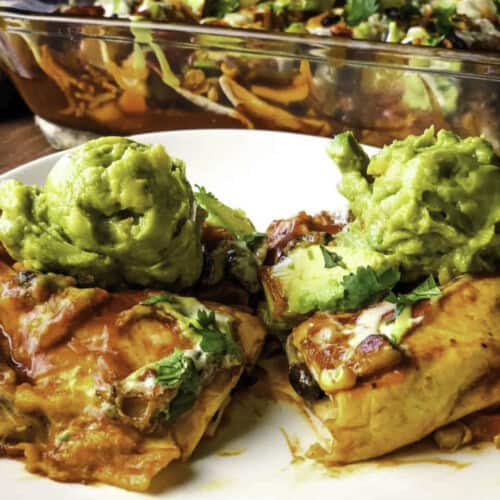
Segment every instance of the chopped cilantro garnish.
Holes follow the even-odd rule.
[[[236,11],[240,6],[240,0],[214,0],[207,3],[207,7],[204,16],[207,17],[213,17],[222,18],[228,13]]]
[[[200,345],[201,349],[205,352],[209,353],[220,354],[225,353],[226,349],[226,345],[225,336],[220,332],[216,330],[207,329],[203,331],[203,336]]]
[[[334,252],[330,252],[324,245],[319,245],[324,259],[324,268],[331,268],[340,266],[341,267],[345,267],[342,259],[339,255]]]
[[[215,313],[213,310],[208,310],[201,309],[198,311],[197,318],[198,322],[201,328],[207,329],[212,328],[217,329]]]
[[[432,275],[431,275],[411,292],[404,294],[396,294],[390,291],[385,300],[396,305],[395,317],[399,316],[404,309],[408,306],[411,306],[417,302],[441,295],[441,291],[437,285]]]
[[[190,324],[202,337],[200,344],[202,350],[207,353],[223,356],[228,355],[235,357],[239,359],[241,356],[241,351],[235,342],[232,337],[223,333],[217,324],[214,310],[207,312],[206,310],[200,309],[197,316],[197,324]]]
[[[344,296],[339,305],[338,309],[344,311],[352,311],[363,307],[376,300],[382,293],[390,290],[400,280],[400,272],[394,268],[390,268],[382,272],[378,272],[368,265],[367,267],[358,267],[355,273],[343,277]]]
[[[201,348],[204,352],[218,354],[225,354],[226,346],[226,341],[225,336],[219,329],[216,323],[215,315],[214,311],[206,311],[200,308],[197,319],[200,326],[200,328],[196,330],[202,335],[202,339],[200,345]]]
[[[141,305],[152,305],[156,304],[160,302],[175,303],[175,299],[170,295],[165,294],[162,294],[158,295],[152,296],[140,302]]]
[[[156,381],[164,387],[173,388],[180,386],[186,376],[191,377],[196,371],[191,360],[185,356],[183,351],[176,348],[172,354],[156,362],[156,366],[157,370],[156,375]]]
[[[364,21],[377,12],[378,8],[377,0],[347,0],[346,4],[347,18],[347,23],[352,26]]]
[[[443,35],[444,36],[432,37],[430,35],[427,41],[427,45],[434,47],[438,46],[444,39],[446,37]]]
[[[200,368],[196,366],[191,354],[176,348],[172,354],[154,363],[156,371],[155,379],[158,384],[166,388],[178,391],[167,406],[159,413],[167,422],[171,422],[194,405],[201,387],[201,377],[199,372]],[[190,326],[202,337],[199,346],[212,361],[217,363],[227,355],[240,360],[242,355],[240,349],[231,336],[224,333],[218,325],[215,312],[201,307],[197,312],[197,317]]]
[[[178,392],[167,408],[161,412],[167,422],[171,422],[194,405],[200,389],[200,377],[191,359],[185,356],[184,352],[177,348],[171,355],[161,360],[156,363],[156,381],[164,387],[173,389],[177,388]]]
[[[456,12],[455,6],[447,9],[439,8],[434,9],[433,14],[435,16],[435,20],[436,28],[439,34],[446,36],[450,34],[453,31],[454,27],[453,23],[451,22],[451,18]]]
[[[171,402],[167,409],[163,410],[162,414],[167,422],[171,422],[175,421],[178,417],[193,407],[196,401],[197,397],[197,393],[194,392],[184,391],[182,386],[178,394]]]

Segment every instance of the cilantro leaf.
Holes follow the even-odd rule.
[[[216,323],[215,313],[213,310],[209,310],[199,309],[197,315],[197,319],[199,324],[202,328],[207,329],[212,327],[217,328]]]
[[[388,292],[400,279],[400,272],[394,268],[390,268],[382,272],[375,271],[370,265],[366,267],[358,267],[355,272],[343,277],[344,296],[339,305],[338,309],[342,311],[352,311],[365,306],[373,302],[384,292]]]
[[[192,361],[185,356],[183,351],[176,348],[172,354],[156,362],[156,381],[165,388],[174,388],[180,386],[185,378],[194,376],[192,371],[196,372],[193,365]]]
[[[191,360],[190,360],[190,367],[189,371],[184,378],[182,383],[176,396],[170,403],[168,410],[167,421],[171,421],[175,420],[183,413],[190,409],[195,403],[201,387],[201,382],[200,377]]]
[[[436,47],[444,40],[445,36],[443,34],[442,36],[434,37],[432,37],[430,36],[427,41],[427,45],[431,46],[432,47]]]
[[[395,317],[399,316],[406,307],[411,306],[420,301],[441,295],[442,293],[435,281],[433,276],[431,275],[411,292],[404,294],[399,294],[397,295],[392,292],[388,294],[385,300],[396,305]]]
[[[376,13],[378,9],[378,5],[377,0],[347,0],[346,6],[347,16],[347,22],[351,27],[367,19],[372,15]]]
[[[255,233],[255,227],[245,214],[243,210],[239,209],[234,209],[224,204],[202,186],[196,185],[197,191],[194,192],[194,196],[198,205],[208,212],[207,222],[224,229],[231,233],[235,237],[239,239]]]
[[[152,296],[140,302],[141,305],[152,305],[156,304],[160,302],[166,302],[171,304],[175,303],[175,299],[171,296],[166,294],[162,294],[158,295]]]
[[[179,392],[175,398],[171,401],[169,407],[162,412],[164,417],[167,422],[171,422],[175,421],[178,417],[193,407],[196,401],[197,397],[197,393],[185,391],[181,388]]]
[[[205,329],[202,333],[202,339],[200,343],[200,347],[204,352],[218,354],[226,354],[226,342],[224,334],[217,330]]]
[[[241,358],[241,352],[238,346],[232,337],[223,333],[218,326],[216,320],[215,313],[213,310],[207,311],[203,309],[199,309],[197,316],[197,322],[199,326],[192,324],[191,325],[202,337],[200,343],[200,347],[204,352],[221,356],[229,355],[238,359]]]
[[[419,285],[411,292],[405,295],[407,299],[414,302],[422,300],[441,295],[441,291],[437,285],[432,274],[426,280]]]
[[[160,360],[156,364],[157,371],[155,377],[157,382],[164,387],[171,389],[179,389],[176,395],[170,402],[170,404],[160,412],[167,422],[172,422],[182,414],[193,406],[197,398],[201,384],[200,377],[191,359],[185,356],[184,352],[179,349],[175,349],[173,353],[169,356]]]
[[[345,267],[343,260],[339,255],[334,252],[330,252],[324,245],[319,245],[323,256],[324,262],[324,268],[331,268],[340,266],[341,267]]]
[[[228,13],[236,11],[240,6],[240,0],[213,0],[208,2],[205,14],[204,12],[204,17],[215,17],[220,18],[224,17]]]
[[[456,10],[455,7],[444,9],[446,8],[438,8],[434,9],[433,14],[435,16],[435,20],[436,28],[439,34],[446,36],[450,34],[454,30],[454,26],[451,21],[451,17],[455,14]]]

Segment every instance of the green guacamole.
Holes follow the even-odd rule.
[[[96,284],[102,286],[134,285],[147,286],[157,284],[179,289],[190,286],[199,278],[202,268],[201,227],[206,212],[197,208],[191,187],[185,176],[185,168],[181,161],[171,159],[161,145],[148,146],[121,137],[104,137],[89,142],[71,152],[58,161],[48,176],[44,189],[25,185],[15,179],[0,183],[0,239],[11,256],[33,270],[54,271],[75,276],[80,284]]]
[[[330,143],[328,152],[340,167],[343,177],[338,190],[348,199],[355,219],[336,239],[336,245],[369,249],[382,254],[391,265],[399,267],[403,280],[411,281],[430,274],[437,275],[442,283],[461,273],[492,272],[500,263],[500,160],[488,142],[476,136],[462,140],[452,133],[441,129],[435,137],[433,129],[428,129],[420,136],[410,136],[402,141],[396,141],[370,160],[361,150],[350,133],[339,134]]]
[[[272,276],[286,303],[286,310],[276,309],[273,290],[264,283],[267,303],[263,313],[269,325],[279,328],[293,326],[302,316],[316,310],[340,311],[357,309],[383,297],[399,281],[413,282],[434,274],[442,283],[459,274],[497,271],[500,264],[500,161],[488,142],[478,137],[461,140],[451,132],[441,131],[435,136],[433,129],[429,129],[420,136],[410,136],[402,141],[396,141],[371,159],[366,154],[349,131],[338,135],[329,143],[328,153],[340,168],[343,177],[338,190],[348,199],[354,219],[327,245],[301,243],[271,269]]]

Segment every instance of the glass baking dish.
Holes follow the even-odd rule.
[[[363,143],[380,146],[407,135],[419,133],[431,125],[452,130],[462,136],[483,134],[500,151],[500,57],[496,54],[319,37],[181,24],[170,24],[61,16],[30,15],[0,10],[0,62],[34,113],[46,120],[75,129],[105,134],[130,134],[150,131],[195,128],[260,128],[326,136],[351,128]]]

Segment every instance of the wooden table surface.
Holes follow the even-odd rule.
[[[25,114],[17,117],[0,118],[0,174],[22,164],[40,157],[54,152],[34,122],[33,116]]]

